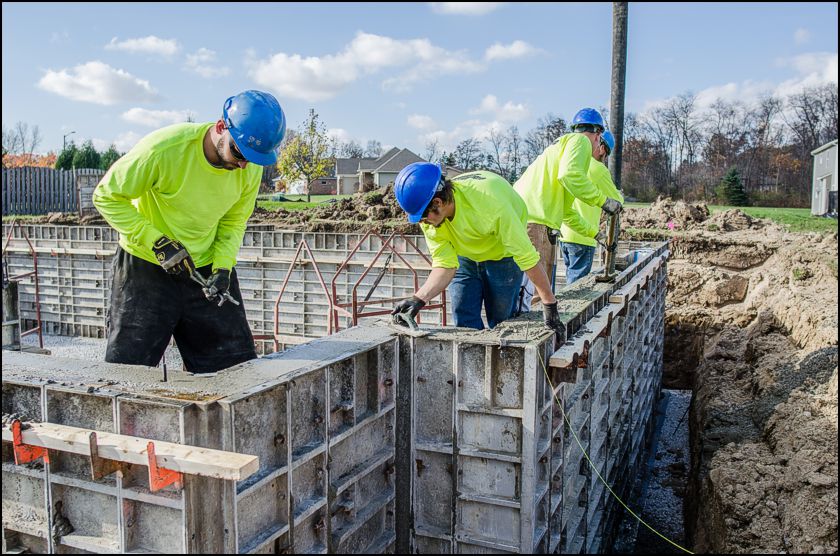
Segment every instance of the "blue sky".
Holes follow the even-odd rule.
[[[483,137],[490,128],[517,125],[525,133],[549,112],[570,118],[579,107],[609,105],[612,3],[531,4],[527,3],[302,4],[2,3],[2,121],[8,127],[19,121],[38,126],[44,138],[39,151],[60,150],[66,132],[78,143],[91,138],[100,149],[113,142],[123,151],[157,127],[184,120],[188,111],[198,122],[218,119],[224,99],[250,87],[273,92],[280,102],[293,129],[313,107],[335,137],[411,148],[420,155],[431,138],[447,149],[468,136]],[[811,85],[837,81],[837,3],[630,3],[626,109],[636,113],[688,90],[698,94],[701,104],[717,97],[750,101],[766,90],[784,94]]]

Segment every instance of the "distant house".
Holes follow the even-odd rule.
[[[402,149],[395,147],[377,158],[336,158],[336,167],[337,189],[339,194],[352,193],[384,187],[392,185],[399,171],[409,164],[424,161],[423,159],[408,149]]]
[[[465,170],[463,170],[454,166],[445,165],[443,168],[444,170],[444,177],[447,179],[451,179],[461,174],[465,173]]]
[[[308,192],[313,195],[336,195],[336,188],[337,178],[332,177],[313,178],[309,183]]]
[[[813,159],[812,201],[811,214],[819,216],[830,214],[837,214],[838,208],[838,140],[836,139],[811,152]]]

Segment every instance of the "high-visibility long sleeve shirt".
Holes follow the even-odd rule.
[[[262,166],[250,164],[243,169],[226,170],[212,166],[204,156],[203,139],[211,124],[184,123],[166,127],[147,135],[109,169],[94,191],[93,200],[95,206],[110,225],[120,233],[120,246],[131,254],[157,264],[152,248],[156,240],[164,235],[183,244],[198,267],[213,263],[213,268],[231,269],[235,264],[248,219],[253,212],[262,172]]]
[[[428,248],[432,256],[434,268],[458,268],[458,255],[478,262],[499,260],[511,256],[521,270],[529,270],[539,262],[539,256],[527,234],[527,209],[524,202],[503,177],[487,171],[477,171],[453,177],[455,213],[451,220],[447,219],[437,228],[427,224],[421,224]]]
[[[566,211],[566,207],[571,205],[575,198],[582,200],[586,204],[599,207],[603,205],[606,198],[592,183],[588,176],[589,167],[592,160],[592,148],[589,139],[581,133],[570,133],[561,137],[541,153],[516,182],[514,188],[525,202],[529,213],[528,221],[559,230],[566,219],[575,229],[586,230],[585,224],[573,213]]]
[[[561,241],[596,247],[597,243],[594,238],[598,231],[601,214],[601,208],[588,205],[579,199],[575,199],[569,210],[579,216],[580,221],[586,224],[587,229],[585,234],[575,229],[567,220],[562,224],[560,237]],[[612,179],[608,168],[602,163],[593,159],[589,169],[589,177],[593,184],[606,196],[623,203],[624,199],[622,194],[616,187]]]

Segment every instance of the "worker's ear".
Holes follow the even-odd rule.
[[[221,134],[225,129],[226,131],[226,126],[223,119],[219,119],[216,123],[214,127],[215,127],[215,131],[217,134]]]

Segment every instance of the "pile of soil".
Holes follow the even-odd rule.
[[[629,208],[622,213],[621,221],[623,227],[640,228],[671,229],[687,229],[705,221],[709,218],[710,212],[705,202],[695,203],[687,203],[683,201],[672,201],[670,197],[659,196],[650,207],[635,207]]]
[[[420,233],[419,226],[408,224],[404,211],[400,208],[392,191],[392,186],[326,202],[312,208],[291,211],[283,208],[272,210],[257,208],[250,221],[254,223],[275,225],[282,228],[311,231],[357,232],[361,230],[395,230],[405,233]]]
[[[802,552],[830,553],[838,551],[838,499],[837,384],[838,308],[837,234],[789,234],[774,224],[753,219],[734,209],[689,226],[672,239],[666,316],[665,387],[693,388],[695,394],[690,413],[692,453],[686,524],[695,552],[723,553]]]

